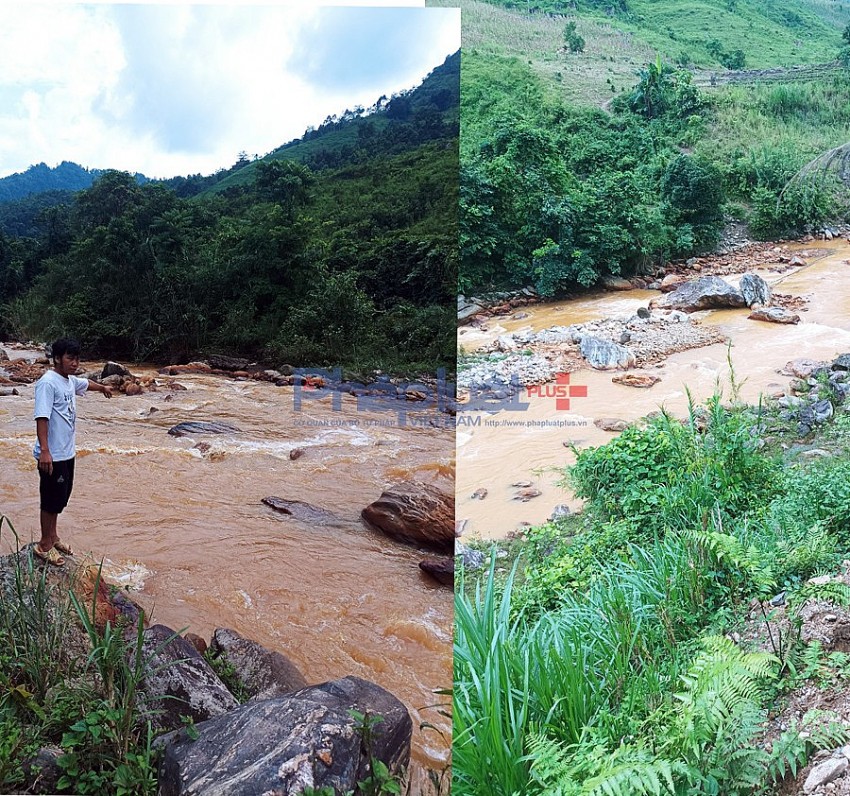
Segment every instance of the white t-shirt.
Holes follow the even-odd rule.
[[[66,378],[60,375],[54,370],[48,370],[38,381],[35,386],[35,405],[34,418],[48,418],[48,447],[54,461],[62,461],[73,458],[75,454],[76,395],[85,393],[88,388],[88,380],[71,375]],[[40,445],[37,440],[33,452],[37,460],[40,454]]]

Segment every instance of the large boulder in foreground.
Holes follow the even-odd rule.
[[[370,525],[399,540],[451,554],[454,549],[455,534],[454,529],[454,500],[452,496],[431,485],[414,482],[403,482],[384,491],[379,499],[362,510],[361,517]]]
[[[307,681],[296,665],[279,652],[271,651],[254,641],[245,638],[235,631],[228,629],[215,629],[210,646],[212,653],[221,657],[234,668],[237,679],[250,697],[257,700],[271,699],[294,692],[307,686]]]
[[[800,316],[782,307],[762,307],[754,310],[748,315],[748,319],[784,324],[796,324],[800,322]]]
[[[154,625],[145,630],[141,653],[145,663],[145,676],[138,693],[141,711],[145,719],[149,717],[155,730],[173,730],[184,725],[181,716],[188,716],[197,722],[221,715],[237,707],[238,703],[207,662],[192,644],[164,625]]]
[[[391,773],[396,773],[409,762],[412,722],[406,707],[391,694],[373,683],[354,677],[346,677],[279,698],[246,704],[227,714],[196,725],[198,740],[191,740],[184,729],[166,738],[159,779],[160,796],[256,796],[260,794],[296,794],[307,788],[331,788],[335,794],[355,791],[358,781],[368,776],[368,757],[350,710],[384,718],[374,729],[371,754],[386,764]]]
[[[681,285],[672,292],[662,297],[657,306],[669,309],[676,309],[687,312],[719,308],[734,308],[747,306],[747,302],[741,293],[721,278],[716,276],[704,276]]]

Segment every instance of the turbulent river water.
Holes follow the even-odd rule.
[[[611,383],[612,373],[585,369],[570,375],[571,385],[587,387],[586,397],[572,399],[569,411],[556,408],[554,398],[521,396],[529,405],[527,412],[463,413],[458,417],[482,414],[482,425],[458,425],[457,518],[468,520],[464,533],[473,537],[502,538],[525,523],[539,524],[548,518],[558,503],[574,509],[582,504],[560,483],[563,467],[575,460],[565,444],[575,443],[578,448],[603,444],[614,436],[594,426],[594,420],[605,417],[632,421],[662,407],[677,416],[687,416],[687,388],[698,402],[711,395],[719,381],[729,387],[729,369],[726,343],[672,354],[662,365],[643,370],[661,377],[661,382],[646,390]],[[806,247],[811,256],[808,266],[783,274],[757,270],[778,292],[806,297],[810,301],[799,325],[780,325],[747,319],[748,310],[715,310],[694,314],[703,324],[714,326],[731,341],[731,358],[742,399],[755,402],[772,385],[787,386],[788,378],[777,373],[792,358],[829,359],[850,349],[850,245],[834,241]],[[528,329],[536,330],[612,317],[627,317],[659,295],[656,291],[605,293],[579,299],[522,308],[532,316],[521,320],[492,319],[484,332],[467,327],[458,340],[469,351],[505,333]],[[512,484],[529,481],[543,494],[525,503],[514,499],[519,489]],[[483,501],[470,496],[481,487],[489,492]]]
[[[361,524],[359,512],[392,483],[412,478],[451,491],[454,483],[454,430],[448,427],[400,425],[392,412],[357,411],[354,398],[343,396],[341,412],[333,410],[330,398],[305,403],[301,412],[294,412],[293,388],[208,375],[182,375],[177,379],[187,390],[149,392],[135,398],[117,394],[111,401],[94,392],[78,398],[78,456],[75,492],[59,523],[60,535],[82,550],[107,559],[106,572],[137,590],[132,596],[152,613],[154,621],[209,637],[215,627],[229,627],[289,657],[313,683],[353,674],[374,681],[398,696],[410,709],[414,725],[414,792],[427,792],[425,769],[443,769],[449,758],[450,723],[433,706],[446,700],[432,692],[451,685],[452,594],[419,574],[420,551],[391,541]],[[33,386],[18,387],[21,396],[0,397],[0,511],[11,520],[23,544],[37,537],[38,487],[32,448],[35,424],[32,420]],[[275,513],[260,502],[270,495],[307,502],[331,511],[339,520],[324,525],[308,524]],[[238,434],[172,437],[166,431],[181,421],[227,422],[241,429]],[[289,460],[294,447],[306,451],[299,459]],[[212,446],[203,453],[194,446],[202,440]],[[2,547],[8,549],[13,541],[5,530]],[[418,728],[427,721],[440,731]]]

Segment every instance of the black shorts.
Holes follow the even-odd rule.
[[[40,484],[40,510],[53,514],[60,514],[66,506],[70,497],[73,485],[75,458],[62,461],[54,461],[51,475],[49,475],[39,468]]]

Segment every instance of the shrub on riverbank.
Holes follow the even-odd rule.
[[[724,406],[717,395],[703,408],[694,407],[686,425],[664,416],[597,449],[580,453],[572,477],[589,501],[583,514],[533,530],[512,573],[501,584],[494,561],[472,590],[462,575],[456,593],[454,786],[458,794],[643,794],[765,794],[790,770],[797,771],[817,748],[835,746],[847,736],[846,729],[820,717],[789,727],[771,745],[763,743],[768,705],[799,682],[807,652],[793,631],[772,631],[765,654],[729,640],[755,598],[761,602],[784,590],[793,616],[813,587],[800,584],[814,574],[833,570],[850,551],[850,459],[842,455],[801,464],[781,460],[759,441],[774,418],[752,408]]]

